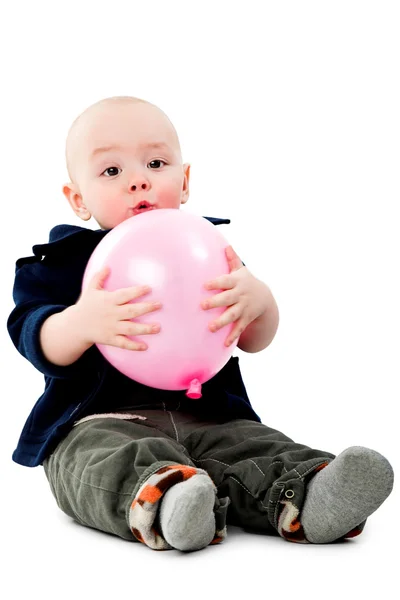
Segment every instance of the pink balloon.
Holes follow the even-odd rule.
[[[148,386],[169,390],[188,390],[187,395],[192,398],[201,398],[201,385],[218,373],[227,362],[237,344],[237,339],[228,348],[223,344],[234,324],[230,324],[213,333],[208,330],[208,323],[218,317],[227,307],[202,310],[201,303],[204,299],[220,292],[222,290],[205,290],[204,283],[230,272],[225,252],[228,243],[215,225],[203,218],[177,209],[156,209],[131,217],[110,231],[97,246],[90,258],[84,274],[82,289],[86,286],[91,278],[106,265],[112,269],[103,287],[109,291],[136,285],[150,285],[152,292],[133,301],[140,302],[160,301],[163,305],[161,309],[134,319],[143,323],[158,322],[161,326],[160,333],[131,337],[136,341],[144,341],[148,346],[147,351],[134,351],[98,344],[99,351],[113,366],[128,377]]]

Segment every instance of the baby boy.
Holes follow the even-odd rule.
[[[67,137],[66,153],[69,181],[62,190],[75,214],[84,221],[94,218],[100,230],[62,224],[51,229],[49,243],[33,246],[33,256],[18,259],[13,294],[16,305],[8,320],[8,330],[17,349],[45,376],[45,389],[29,415],[12,459],[26,466],[42,465],[60,509],[80,523],[158,549],[197,550],[224,539],[229,522],[256,532],[279,535],[288,540],[306,543],[326,543],[360,534],[367,519],[391,493],[394,475],[388,460],[374,450],[354,445],[337,456],[300,444],[262,423],[252,408],[242,380],[237,358],[233,356],[218,374],[203,385],[203,397],[196,401],[188,399],[183,391],[156,390],[125,377],[105,361],[95,344],[113,345],[135,353],[145,351],[160,330],[156,317],[163,304],[146,302],[145,296],[150,290],[140,285],[109,292],[102,287],[110,271],[106,268],[96,274],[82,293],[82,277],[91,253],[107,233],[123,221],[146,210],[177,209],[188,200],[190,165],[183,164],[178,137],[168,117],[152,103],[132,97],[107,98],[86,109],[74,122]],[[270,345],[278,326],[278,308],[269,287],[252,274],[230,246],[225,250],[230,272],[204,284],[211,294],[201,308],[225,307],[223,314],[208,325],[213,332],[227,325],[226,345],[237,339],[240,350],[257,353]],[[153,311],[155,322],[143,324],[134,319]],[[205,217],[217,226],[229,220]]]

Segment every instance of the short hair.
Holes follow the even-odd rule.
[[[153,106],[162,112],[170,122],[176,134],[175,128],[168,117],[168,116],[155,105],[147,100],[131,96],[113,96],[100,100],[86,108],[73,122],[68,132],[66,142],[65,150],[66,164],[69,177],[73,182],[72,155],[70,140],[78,126],[79,123],[86,114],[93,109],[104,104],[131,104],[144,103]],[[177,133],[176,136],[178,140]]]

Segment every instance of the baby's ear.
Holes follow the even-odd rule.
[[[75,214],[80,218],[85,221],[89,220],[91,217],[91,215],[87,208],[83,205],[82,197],[77,190],[75,184],[69,182],[64,184],[62,190],[63,193]]]
[[[189,197],[189,190],[190,168],[190,164],[186,162],[183,166],[184,177],[182,191],[182,195],[181,204],[186,203]]]

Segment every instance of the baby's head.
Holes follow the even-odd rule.
[[[66,150],[67,168],[71,182],[64,185],[63,192],[75,213],[86,222],[92,215],[102,229],[110,229],[137,213],[134,209],[144,202],[157,208],[177,208],[188,200],[190,164],[182,164],[181,151],[177,133],[166,115],[153,104],[133,97],[115,97],[103,100],[89,107],[73,122],[67,137]]]

